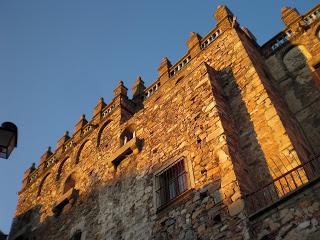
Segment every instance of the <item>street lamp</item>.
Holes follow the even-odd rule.
[[[8,159],[10,155],[13,150],[17,145],[18,130],[15,124],[14,124],[10,122],[3,122],[0,128],[0,158]]]

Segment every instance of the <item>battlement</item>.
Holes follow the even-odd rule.
[[[52,154],[47,154],[45,159],[42,158],[38,167],[36,168],[33,166],[25,172],[23,188],[24,188],[31,184],[39,177],[45,174],[52,165],[58,162],[61,155],[65,154],[87,136],[102,122],[109,118],[116,108],[122,104],[115,98],[121,95],[121,96],[127,98],[127,90],[122,81],[119,81],[120,87],[123,86],[123,90],[119,89],[119,84],[115,90],[115,96],[111,103],[106,104],[101,96],[93,112],[93,118],[89,121],[85,120],[85,115],[82,115],[80,120],[75,127],[75,131],[70,137],[68,131],[66,131],[63,137],[58,142],[57,147]],[[233,15],[227,7],[223,6],[219,6],[215,14],[217,22],[216,26],[203,38],[196,33],[192,32],[189,39],[187,41],[188,51],[182,58],[172,65],[170,61],[166,58],[164,58],[160,65],[158,70],[159,76],[157,80],[149,86],[145,88],[143,84],[143,92],[142,96],[135,96],[131,99],[127,99],[129,104],[138,105],[133,99],[137,97],[142,100],[142,102],[146,100],[158,91],[164,83],[179,74],[190,61],[209,46],[213,42],[226,30],[234,23]],[[133,95],[135,95],[133,87]],[[138,78],[142,81],[140,77]]]
[[[319,4],[305,14],[301,16],[298,11],[294,9],[286,7],[282,8],[282,19],[286,25],[286,28],[284,29],[278,34],[272,38],[267,42],[261,46],[262,52],[265,57],[267,57],[271,55],[283,47],[289,42],[294,40],[295,37],[299,36],[307,29],[311,27],[311,25],[315,24],[316,20],[320,18],[320,4]]]
[[[52,154],[47,154],[45,160],[42,156],[39,166],[35,169],[34,166],[26,171],[24,178],[24,188],[33,183],[37,178],[41,176],[54,164],[59,161],[58,159],[76,145],[89,135],[93,130],[97,128],[99,124],[111,116],[117,107],[121,107],[124,98],[127,105],[130,105],[131,113],[133,114],[140,109],[139,104],[143,104],[147,100],[153,95],[160,90],[162,85],[179,75],[188,64],[199,54],[206,49],[223,34],[223,32],[230,28],[239,27],[235,17],[227,7],[223,6],[219,6],[215,13],[215,18],[217,22],[216,26],[203,37],[192,31],[187,42],[188,51],[176,63],[172,65],[169,59],[165,58],[162,61],[158,69],[158,79],[146,88],[140,76],[132,88],[133,99],[127,98],[127,89],[121,80],[115,90],[115,95],[113,99],[110,103],[106,104],[101,97],[93,111],[93,116],[91,120],[87,121],[84,114],[77,124],[74,133],[70,137],[67,131],[59,141],[56,149]],[[320,4],[302,16],[294,9],[286,7],[282,9],[282,20],[286,23],[287,27],[260,48],[264,56],[269,56],[312,24],[320,17]],[[242,28],[246,35],[250,35],[245,28]]]
[[[40,158],[39,167],[33,165],[25,172],[22,189],[19,194],[18,206],[9,239],[26,239],[46,235],[50,239],[156,239],[164,237],[170,239],[210,239],[241,239],[247,234],[246,239],[273,239],[277,237],[291,239],[287,227],[289,222],[300,236],[307,236],[309,232],[319,230],[319,206],[310,209],[308,205],[319,201],[319,183],[312,196],[311,186],[319,180],[320,128],[319,124],[320,114],[320,93],[319,89],[320,49],[320,4],[302,17],[296,9],[288,7],[282,8],[282,19],[288,27],[260,48],[253,34],[245,27],[241,28],[232,12],[226,6],[219,6],[214,14],[217,23],[204,38],[192,31],[186,43],[188,51],[173,65],[167,57],[163,58],[159,65],[157,79],[146,87],[140,75],[131,87],[132,97],[128,97],[128,89],[121,80],[113,90],[113,99],[107,104],[101,97],[94,107],[92,118],[87,119],[84,113],[76,123],[71,134],[67,130],[58,141],[54,151],[49,147]],[[309,211],[308,219],[301,218],[301,212],[294,217],[287,217],[296,206],[289,208],[283,205],[284,214],[271,212],[287,201],[294,195],[304,202],[299,207]],[[301,199],[300,191],[307,188],[311,191]],[[269,222],[276,222],[274,232],[270,233]],[[287,40],[282,40],[282,36],[290,34]]]

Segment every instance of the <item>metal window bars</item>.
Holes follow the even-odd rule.
[[[170,203],[179,196],[185,192],[189,188],[188,183],[188,179],[187,172],[185,168],[185,165],[184,160],[180,160],[180,161],[176,163],[172,166],[167,169],[157,176],[157,180],[158,188],[156,191],[157,197],[157,203],[158,209],[162,208]]]

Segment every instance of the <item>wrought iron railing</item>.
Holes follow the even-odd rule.
[[[292,193],[316,179],[320,177],[320,156],[316,156],[318,157],[313,158],[307,162],[301,164],[291,169],[282,175],[277,177],[267,184],[255,191],[245,196],[247,209],[249,216],[271,206],[276,203],[283,199]]]

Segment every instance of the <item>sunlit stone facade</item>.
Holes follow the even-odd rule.
[[[113,100],[107,105],[101,97],[94,108],[92,120],[81,117],[72,134],[67,133],[58,141],[56,151],[47,150],[42,156],[38,167],[33,166],[25,173],[15,216],[9,238],[13,240],[30,239],[153,239],[157,240],[182,239],[188,240],[197,239],[320,239],[320,185],[318,181],[320,175],[318,155],[320,151],[320,45],[319,38],[320,14],[320,4],[302,16],[293,8],[282,8],[282,18],[287,27],[261,47],[249,30],[240,26],[232,12],[226,6],[219,6],[215,13],[217,24],[204,38],[193,32],[187,42],[188,52],[174,65],[166,58],[160,63],[158,79],[150,86],[146,88],[141,78],[137,79],[132,89],[132,99],[128,98],[127,89],[121,81],[115,89]]]

